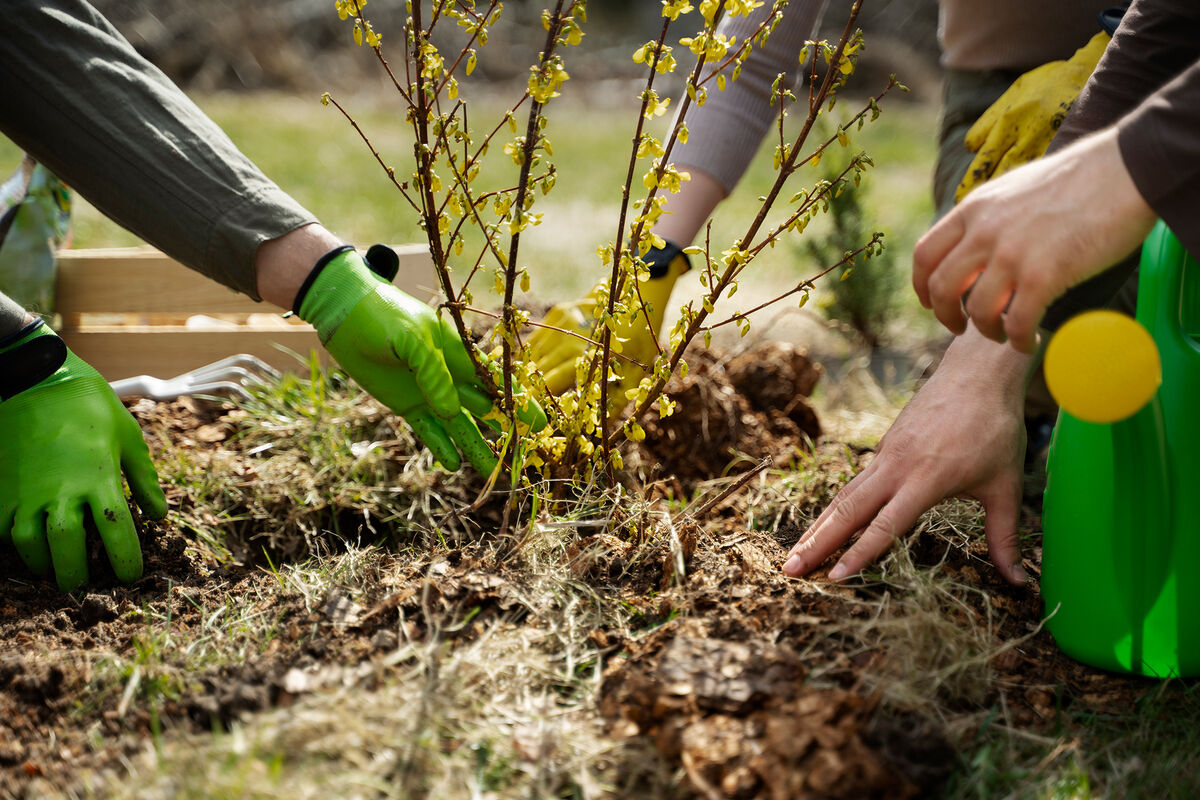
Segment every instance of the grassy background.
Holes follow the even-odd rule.
[[[377,241],[400,243],[424,240],[415,214],[399,195],[347,121],[331,106],[323,106],[316,91],[307,96],[262,93],[197,96],[195,100],[261,169],[338,234],[362,246]],[[554,191],[535,208],[546,215],[543,224],[522,235],[522,260],[532,273],[534,302],[554,302],[582,294],[603,274],[595,248],[613,239],[635,117],[638,89],[632,83],[612,81],[588,84],[572,81],[550,106],[548,131],[560,177]],[[929,182],[935,150],[936,109],[926,103],[885,102],[883,116],[860,133],[854,144],[869,151],[878,166],[863,182],[863,199],[869,214],[896,254],[897,268],[907,269],[910,248],[932,217]],[[390,165],[403,175],[411,163],[411,139],[396,97],[383,91],[337,98],[348,108]],[[723,248],[744,231],[773,177],[770,148],[764,146],[735,193],[716,211],[712,240]],[[764,254],[742,286],[742,302],[757,301],[817,271],[801,247],[782,246]],[[135,236],[117,227],[84,200],[76,198],[74,221],[74,248],[138,245]],[[472,126],[477,130],[494,125],[515,91],[474,87]],[[496,146],[491,150],[492,173],[483,175],[490,185],[513,181],[515,170]],[[19,153],[10,142],[0,140],[0,167],[15,166]],[[807,168],[792,178],[792,191],[809,186],[818,176]],[[835,110],[835,116],[848,116],[860,106],[847,97]],[[810,227],[808,236],[821,235],[820,224]],[[666,119],[656,122],[660,136],[666,129]]]

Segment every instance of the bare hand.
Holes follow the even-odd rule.
[[[913,284],[920,299],[949,330],[961,335],[969,318],[983,335],[998,342],[1009,340],[1016,349],[1029,354],[1036,348],[1038,324],[1051,302],[1074,285],[1106,269],[1134,250],[1149,232],[1156,217],[1135,186],[1122,160],[1114,128],[1081,141],[1051,156],[1020,167],[975,190],[919,240],[914,251]]]
[[[953,343],[937,372],[911,401],[882,440],[874,460],[841,491],[791,551],[783,571],[793,577],[809,573],[852,537],[859,537],[828,574],[834,581],[856,574],[885,552],[896,538],[912,528],[922,513],[949,496],[966,496],[982,502],[986,516],[985,530],[992,560],[1007,581],[1020,585],[1025,579],[1017,544],[1016,525],[1020,507],[1025,433],[1022,421],[1025,373],[1032,359],[986,340],[973,330]]]

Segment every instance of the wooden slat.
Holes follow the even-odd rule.
[[[315,350],[324,363],[328,363],[328,357],[313,330],[307,326],[295,326],[295,330],[245,328],[233,331],[191,329],[180,326],[105,326],[99,329],[64,330],[61,334],[71,350],[94,367],[109,381],[145,374],[161,378],[168,378],[239,353],[255,355],[281,371],[306,372],[309,353]],[[301,359],[279,349],[276,344],[300,355]]]
[[[307,325],[258,324],[253,316],[272,312],[273,305],[256,302],[186,268],[151,247],[64,251],[59,251],[56,306],[64,321],[60,333],[70,348],[110,381],[141,375],[168,378],[239,353],[251,354],[282,370],[305,372],[310,352],[316,351],[323,364],[329,360],[314,331]],[[424,301],[436,296],[434,275],[426,246],[406,245],[395,248],[401,260],[395,285]],[[180,321],[195,315],[214,316],[241,322],[234,331],[161,324],[163,320]],[[126,316],[144,324],[97,324]]]
[[[183,266],[153,248],[116,248],[103,250],[59,251],[56,296],[57,310],[66,317],[90,313],[144,313],[155,312],[187,314],[223,313],[252,313],[270,311],[272,305],[258,303]],[[436,284],[427,249],[424,245],[406,245],[396,248],[401,262],[395,284],[403,290],[423,300],[431,298]]]

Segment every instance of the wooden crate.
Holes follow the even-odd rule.
[[[55,304],[62,319],[58,331],[69,347],[110,381],[141,375],[168,378],[237,353],[254,355],[279,369],[296,371],[307,368],[305,361],[312,350],[327,359],[313,328],[295,318],[286,319],[270,304],[258,303],[187,268],[151,247],[85,250],[64,250],[59,253]],[[395,283],[401,289],[426,301],[434,296],[435,277],[425,245],[407,245],[396,248],[401,264]]]

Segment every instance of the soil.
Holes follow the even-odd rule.
[[[823,465],[823,473],[776,531],[746,523],[754,509],[753,481],[746,482],[679,530],[679,551],[636,556],[637,542],[611,532],[582,537],[569,551],[574,576],[634,609],[642,627],[592,630],[590,637],[608,656],[598,706],[610,737],[641,742],[680,775],[676,797],[797,798],[899,798],[936,795],[972,733],[953,733],[929,710],[887,704],[871,675],[886,674],[898,655],[881,643],[853,639],[846,623],[871,616],[869,601],[887,590],[878,584],[834,584],[786,579],[779,566],[804,525],[868,454],[823,439],[808,397],[821,375],[800,350],[771,345],[737,358],[699,357],[689,377],[672,385],[681,413],[648,426],[640,464],[683,496],[703,481],[768,462],[780,467],[804,457]],[[317,604],[266,589],[277,579],[269,570],[234,564],[219,566],[200,556],[188,534],[170,523],[141,522],[146,577],[125,586],[103,571],[98,551],[90,590],[70,596],[27,574],[11,551],[0,559],[0,798],[78,791],[84,776],[116,772],[166,725],[208,731],[264,709],[286,706],[302,694],[324,690],[321,675],[376,659],[396,646],[395,610],[427,607],[476,610],[476,620],[505,618],[526,624],[513,595],[523,576],[478,542],[436,553],[390,554],[394,579],[351,600],[334,591]],[[1089,669],[1063,656],[1040,625],[1044,613],[1036,582],[1019,589],[1004,584],[987,562],[985,546],[924,532],[912,539],[908,553],[919,566],[938,569],[978,591],[962,592],[962,625],[989,619],[997,651],[986,665],[994,678],[978,697],[954,700],[981,710],[1003,705],[1009,724],[1033,733],[1049,733],[1062,725],[1065,711],[1120,714],[1153,684]],[[203,598],[250,605],[276,620],[273,637],[238,664],[201,665],[148,706],[106,687],[128,685],[135,675],[105,681],[98,652],[116,653],[135,666],[145,647],[146,620],[170,618],[169,635],[186,638],[204,634]],[[131,408],[144,427],[164,431],[177,444],[200,451],[230,447],[228,406],[186,399],[175,403],[136,402]],[[1026,569],[1037,576],[1040,550],[1027,546]],[[426,632],[414,621],[406,634],[418,641]]]

